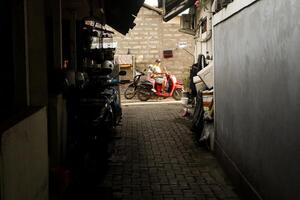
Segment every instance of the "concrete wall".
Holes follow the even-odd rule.
[[[46,108],[43,108],[20,122],[6,131],[1,135],[0,154],[0,166],[1,200],[48,200],[48,155],[47,132],[47,117]]]
[[[198,55],[201,54],[205,55],[205,56],[209,55],[210,57],[213,56],[212,31],[212,15],[211,10],[212,4],[211,0],[210,0],[206,2],[205,7],[201,6],[197,8],[196,13],[196,27],[198,27],[196,31],[195,41],[196,45],[195,52],[195,62],[197,62]],[[201,29],[199,25],[201,19],[206,17],[207,19],[207,31],[203,33],[202,34]]]
[[[27,25],[26,29],[25,34],[27,38],[27,47],[26,51],[27,57],[28,70],[29,100],[29,104],[32,106],[39,106],[47,104],[48,93],[47,88],[47,72],[46,49],[45,20],[45,9],[44,1],[38,0],[27,0],[27,4],[25,8],[27,17]]]
[[[194,43],[193,36],[178,32],[180,25],[180,18],[177,17],[167,23],[163,22],[162,18],[163,17],[156,12],[143,7],[142,7],[135,21],[136,25],[126,36],[117,33],[114,39],[118,44],[116,55],[121,54],[127,54],[130,48],[130,53],[136,57],[136,66],[142,70],[150,64],[154,64],[156,58],[160,58],[162,62],[162,66],[166,66],[167,70],[176,75],[179,79],[183,80],[188,74],[189,68],[193,63],[193,56],[181,49],[177,49],[178,42],[186,42],[188,46],[186,49],[193,54],[194,48]],[[173,58],[163,59],[163,50],[173,50]]]
[[[280,0],[265,0],[256,2],[237,13],[214,27],[215,70],[216,112],[217,143],[227,158],[228,163],[232,164],[231,168],[235,168],[263,199],[277,200],[288,199],[300,199],[299,181],[300,177],[300,132],[300,89],[299,85],[300,75],[299,57],[300,53],[300,6],[299,1],[295,0],[284,1]],[[238,3],[243,0],[235,0],[232,4]]]
[[[67,142],[67,114],[66,101],[63,97],[63,95],[51,95],[49,99],[48,110],[48,128],[49,134],[48,138],[49,148],[49,157],[50,167],[56,167],[60,165],[64,160],[66,155],[67,147],[66,148]]]

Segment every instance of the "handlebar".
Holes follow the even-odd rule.
[[[106,85],[109,86],[118,86],[116,85],[121,84],[123,83],[119,80],[115,79],[111,79],[107,80],[107,81]]]
[[[137,72],[135,76],[144,76],[145,74],[145,73],[138,71]]]

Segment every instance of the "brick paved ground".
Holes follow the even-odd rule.
[[[238,199],[224,175],[213,155],[205,150],[198,147],[193,139],[193,135],[189,129],[189,121],[180,117],[181,106],[177,104],[165,104],[163,105],[131,106],[124,107],[124,116],[122,124],[120,128],[121,139],[117,140],[115,146],[115,151],[112,156],[108,172],[103,181],[98,187],[102,192],[106,190],[106,198],[102,195],[102,199],[128,199],[132,200],[137,199],[162,199],[166,200],[189,199],[203,199],[208,200],[219,199],[234,200]]]

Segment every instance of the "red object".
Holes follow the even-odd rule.
[[[161,75],[161,79],[157,77],[155,82],[153,78],[152,79],[151,71],[149,71],[148,78],[144,81],[140,83],[138,91],[138,96],[139,100],[144,101],[146,101],[155,96],[158,97],[164,97],[162,98],[172,97],[176,100],[181,100],[182,93],[184,89],[182,82],[177,81],[176,77],[174,75],[167,73],[156,73],[156,75]]]
[[[65,190],[70,184],[72,179],[71,172],[67,169],[61,166],[54,168],[50,171],[53,171],[54,173],[55,180],[55,184],[57,188],[56,189],[61,193],[63,193]]]
[[[164,50],[163,53],[163,57],[166,58],[172,58],[173,56],[173,51],[171,50]]]
[[[154,85],[155,91],[156,89],[155,95],[161,97],[172,97],[176,89],[179,89],[184,90],[183,83],[179,81],[178,82],[175,76],[167,73],[164,73],[164,77],[165,87],[168,85],[167,91],[162,91],[162,84],[155,82],[155,87]]]

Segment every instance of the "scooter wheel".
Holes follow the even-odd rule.
[[[126,90],[125,89],[124,95],[126,99],[132,99],[136,94],[136,90],[134,86],[129,85]]]
[[[138,99],[141,101],[146,101],[150,99],[151,97],[151,91],[150,91],[146,89],[139,89],[138,94]]]
[[[179,88],[175,89],[175,91],[173,93],[173,98],[178,101],[181,100],[182,96],[182,94],[183,90]]]

